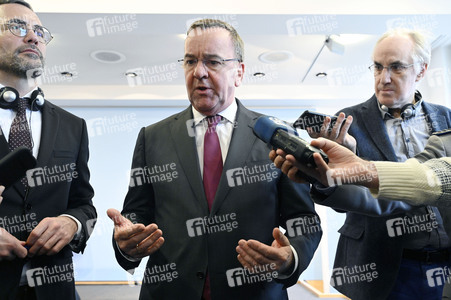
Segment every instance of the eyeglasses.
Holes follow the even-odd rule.
[[[215,59],[202,59],[201,61],[206,69],[213,71],[217,71],[223,68],[227,62],[233,61],[237,61],[240,62],[240,59],[236,58],[228,59],[222,59],[219,58]],[[194,69],[197,65],[199,61],[199,59],[195,58],[186,58],[184,59],[179,59],[178,62],[182,65],[185,70],[190,70]]]
[[[12,34],[19,37],[23,37],[27,35],[28,31],[30,30],[25,22],[11,21],[12,22],[5,23],[4,26],[6,26]],[[38,41],[42,43],[47,44],[53,39],[53,37],[48,29],[39,25],[34,25],[31,29],[36,35],[38,39]]]
[[[375,76],[379,75],[382,73],[383,69],[387,69],[388,74],[389,73],[396,74],[398,75],[403,73],[406,69],[411,67],[415,65],[417,63],[414,63],[407,65],[399,63],[395,63],[391,64],[388,66],[384,66],[380,64],[376,63],[375,63],[368,68],[373,72]]]

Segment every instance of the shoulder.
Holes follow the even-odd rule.
[[[433,133],[432,135],[439,136],[450,136],[451,138],[451,128],[450,128],[448,129],[447,129],[439,131]]]
[[[428,112],[438,112],[438,113],[446,115],[451,116],[451,109],[445,106],[437,104],[434,104],[423,101],[423,106],[426,110]]]
[[[44,112],[52,114],[53,113],[57,114],[60,118],[64,118],[66,122],[67,121],[81,122],[85,121],[80,117],[79,117],[68,111],[54,104],[47,100],[45,100],[45,103],[42,109],[43,111]]]

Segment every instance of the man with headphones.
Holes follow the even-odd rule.
[[[89,182],[88,155],[88,137],[85,121],[44,100],[43,92],[37,87],[36,77],[43,74],[46,46],[52,39],[50,32],[44,27],[28,3],[21,1],[0,1],[0,17],[1,21],[0,42],[0,159],[21,145],[29,148],[37,162],[36,167],[28,171],[26,176],[6,189],[2,194],[0,226],[0,299],[75,299],[75,291],[72,252],[83,252],[89,235],[87,223],[96,219],[96,211],[92,203],[93,190]]]
[[[451,110],[445,107],[426,103],[416,89],[417,83],[424,77],[430,61],[430,47],[423,36],[415,30],[397,29],[386,33],[377,41],[373,54],[373,64],[369,69],[374,73],[375,83],[375,94],[365,102],[342,110],[333,128],[329,131],[330,117],[326,118],[320,133],[310,133],[312,137],[324,137],[335,141],[349,148],[365,159],[377,161],[404,161],[423,151],[427,141],[432,132],[443,130],[451,127]],[[434,268],[448,266],[451,242],[445,231],[439,210],[432,206],[422,206],[415,208],[409,208],[404,211],[377,218],[368,216],[363,206],[360,211],[347,211],[345,224],[339,231],[341,235],[337,248],[334,269],[374,263],[377,267],[378,277],[370,282],[364,281],[335,285],[336,289],[354,299],[441,299],[443,285],[429,287],[425,272]],[[323,195],[326,199],[327,203],[333,203],[340,207],[357,199],[360,195],[341,193],[339,188],[327,188],[315,183],[312,188],[313,195]],[[420,230],[394,235],[389,225],[397,219],[418,221],[421,228],[428,228],[436,220],[431,220],[430,216],[437,216],[437,226],[430,230]],[[368,197],[372,197],[368,190]]]

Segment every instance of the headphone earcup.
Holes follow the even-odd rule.
[[[44,104],[45,101],[43,91],[39,88],[36,90],[32,92],[30,100],[31,100],[30,104],[32,111],[37,111],[41,109]]]
[[[404,105],[401,109],[401,116],[403,119],[408,118],[409,118],[415,115],[415,108],[413,104],[411,103]]]
[[[8,87],[4,87],[0,89],[0,107],[4,109],[13,109],[17,107],[17,101],[15,100],[19,99],[19,93],[13,88]]]

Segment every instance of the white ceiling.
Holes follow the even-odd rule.
[[[389,28],[395,26],[426,29],[432,32],[434,39],[440,38],[443,42],[439,46],[449,45],[451,41],[451,3],[447,1],[429,1],[427,6],[421,1],[389,1],[387,6],[383,1],[377,1],[371,6],[362,7],[366,1],[245,1],[164,1],[160,2],[131,0],[115,4],[111,1],[71,1],[38,0],[29,2],[38,13],[42,22],[54,34],[54,39],[47,47],[47,71],[42,80],[42,86],[48,98],[58,100],[67,105],[186,105],[186,95],[182,68],[175,62],[183,56],[183,35],[193,19],[207,17],[219,18],[235,25],[245,43],[246,80],[236,93],[238,97],[259,102],[278,100],[280,105],[293,100],[309,103],[316,100],[331,101],[368,98],[372,89],[372,77],[367,67],[371,62],[371,52],[377,37]],[[327,36],[333,34],[341,35],[336,38],[345,45],[344,55],[335,54],[325,47],[305,80],[301,81]],[[294,55],[288,61],[277,64],[266,64],[258,60],[259,55],[268,51],[288,51]],[[119,51],[125,59],[117,63],[101,63],[90,57],[94,51]],[[131,70],[145,74],[133,79],[127,78],[124,73]],[[58,74],[64,71],[72,72],[74,76],[69,79]],[[328,78],[318,78],[314,75],[319,72],[328,72]],[[262,72],[267,75],[260,79],[251,75],[256,72]],[[102,27],[97,19],[101,19],[106,25]],[[112,32],[114,26],[118,31]]]

